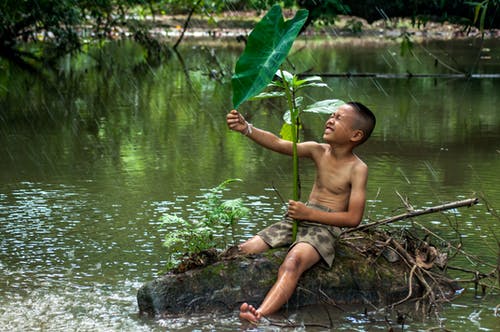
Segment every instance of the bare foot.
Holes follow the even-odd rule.
[[[246,303],[243,303],[240,307],[240,312],[239,317],[248,321],[252,323],[257,323],[260,321],[261,317],[261,313],[256,310],[253,306]]]

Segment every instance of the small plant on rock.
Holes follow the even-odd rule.
[[[215,249],[220,249],[226,247],[228,243],[227,239],[229,236],[234,243],[234,226],[237,220],[248,215],[249,209],[245,207],[241,198],[227,200],[223,200],[223,193],[229,183],[242,180],[236,179],[228,179],[217,186],[208,190],[201,196],[199,201],[195,203],[197,213],[187,220],[175,214],[167,214],[163,216],[162,226],[166,226],[170,230],[165,234],[163,245],[167,250],[168,255],[167,260],[167,269],[172,269],[178,267],[183,260],[199,260],[200,253]]]

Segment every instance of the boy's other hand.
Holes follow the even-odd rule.
[[[309,210],[307,206],[303,203],[299,201],[289,200],[288,212],[288,216],[294,219],[301,220],[307,220],[308,218],[308,212]]]
[[[244,118],[240,113],[235,110],[232,110],[227,114],[226,119],[228,127],[232,130],[235,131],[242,133],[247,131],[248,129],[248,124]]]

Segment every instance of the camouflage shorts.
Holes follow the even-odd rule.
[[[304,242],[309,244],[314,247],[328,266],[331,267],[335,257],[335,245],[340,235],[341,231],[339,227],[331,226],[308,221],[299,221],[296,241],[292,243],[292,234],[293,220],[285,216],[285,219],[270,226],[257,233],[271,248],[283,247],[289,244],[291,249],[296,243]],[[321,205],[306,203],[309,207],[325,211],[331,211],[330,209]]]

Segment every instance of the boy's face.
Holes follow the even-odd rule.
[[[325,128],[323,136],[324,141],[328,143],[345,143],[349,142],[357,130],[353,129],[356,121],[356,112],[349,104],[344,104],[337,109],[330,117],[325,124]]]

